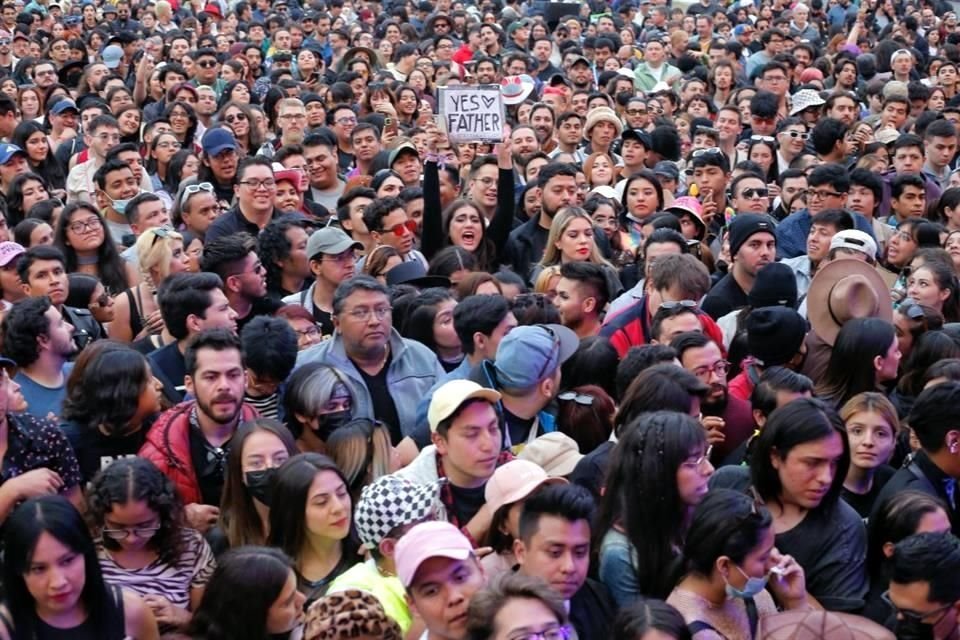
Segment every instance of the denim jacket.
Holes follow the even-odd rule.
[[[606,585],[618,608],[623,607],[633,602],[640,596],[636,570],[637,559],[633,546],[622,532],[611,528],[603,537],[599,557],[599,579]]]

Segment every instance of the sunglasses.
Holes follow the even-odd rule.
[[[709,148],[698,149],[692,152],[691,157],[694,158],[698,158],[706,155],[710,155],[723,154],[722,150],[718,147],[711,147]]]
[[[906,298],[900,303],[899,310],[911,320],[916,321],[925,319],[925,314],[920,304],[911,298]]]
[[[758,135],[752,135],[750,139],[752,141],[775,142],[775,138],[770,136]]]
[[[751,199],[755,197],[760,198],[768,197],[768,189],[764,188],[747,188],[749,189],[744,189],[741,193],[742,196],[746,198]]]
[[[595,398],[590,395],[580,394],[573,391],[568,391],[562,393],[557,396],[557,399],[561,401],[572,401],[579,405],[586,406],[592,406],[594,402]]]
[[[671,310],[679,308],[693,309],[697,309],[697,302],[690,300],[681,300],[679,301],[665,301],[661,303],[660,308],[663,309]]]
[[[792,131],[787,131],[781,133],[795,139],[799,138],[802,140],[807,140],[809,137],[809,133],[790,130]]]
[[[406,233],[415,233],[418,227],[416,221],[412,220],[408,220],[403,223],[395,225],[389,228],[384,228],[380,230],[380,233],[393,233],[398,236],[406,235]]]
[[[153,228],[154,238],[151,246],[155,246],[159,239],[163,238],[164,239],[170,238],[173,233],[175,232],[173,228],[168,226],[162,226]]]
[[[239,121],[246,121],[247,117],[245,113],[237,113],[228,115],[223,118],[224,122],[228,124],[232,124]]]
[[[196,184],[192,184],[185,187],[181,197],[180,206],[183,208],[187,200],[193,195],[202,191],[210,193],[214,193],[214,188],[212,184],[208,182],[204,182]]]
[[[196,65],[202,68],[213,68],[217,66],[217,61],[213,60],[206,59],[201,61],[196,62]]]

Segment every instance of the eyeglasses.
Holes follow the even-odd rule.
[[[704,365],[693,370],[692,373],[699,378],[704,379],[708,378],[711,373],[715,374],[719,377],[723,377],[728,373],[730,366],[730,362],[724,360],[720,360],[711,365]]]
[[[710,148],[705,148],[694,150],[691,155],[692,158],[698,158],[707,155],[715,155],[719,154],[722,155],[722,150],[718,147],[708,147]]]
[[[238,184],[250,187],[254,191],[264,188],[266,190],[273,190],[276,186],[276,181],[273,179],[265,179],[261,180],[250,180],[240,181]]]
[[[120,541],[127,539],[132,532],[138,538],[143,539],[153,537],[161,528],[158,524],[157,526],[114,529],[110,529],[106,528],[102,529],[103,536],[112,540]]]
[[[882,600],[897,614],[903,616],[904,619],[920,622],[938,614],[943,614],[954,606],[953,602],[928,612],[919,612],[900,608],[895,605],[889,595],[889,589],[881,594]],[[940,621],[938,620],[933,626],[934,626]]]
[[[634,116],[645,115],[649,112],[645,109],[629,109],[626,111],[627,115]]]
[[[232,124],[238,121],[246,121],[247,117],[245,113],[239,112],[227,115],[223,117],[224,122],[228,124]]]
[[[301,337],[313,337],[321,335],[320,328],[316,325],[312,325],[304,329],[294,331]]]
[[[206,60],[196,61],[196,65],[202,68],[214,68],[218,64],[216,60],[204,59]]]
[[[287,121],[294,120],[306,120],[306,114],[301,114],[283,114],[279,116],[279,119]]]
[[[93,217],[83,221],[72,222],[68,225],[69,230],[77,234],[85,233],[89,231],[94,231],[102,228],[102,223],[101,219],[97,217]]]
[[[771,136],[757,135],[751,135],[750,140],[753,141],[759,141],[775,143],[775,138]]]
[[[833,191],[829,191],[809,189],[807,194],[810,199],[825,199],[829,197],[833,197],[835,198],[844,196],[845,194],[839,192]]]
[[[210,193],[214,193],[214,188],[212,184],[208,182],[204,182],[196,184],[192,184],[185,187],[181,197],[180,206],[182,208],[188,199],[193,195],[202,191]]]
[[[703,465],[709,462],[709,459],[712,453],[713,446],[709,444],[703,456],[701,456],[692,461],[686,461],[680,464],[686,467],[700,470],[703,466]]]
[[[810,134],[806,132],[800,132],[793,130],[788,131],[781,132],[781,133],[795,139],[798,138],[802,140],[807,140]]]
[[[741,191],[741,196],[748,199],[761,198],[769,197],[769,192],[767,188],[748,188]]]
[[[403,223],[397,224],[389,228],[384,228],[380,229],[379,233],[393,233],[399,236],[407,235],[405,233],[415,233],[418,227],[417,223],[412,220],[408,220]]]
[[[351,318],[359,322],[368,322],[372,316],[375,316],[377,320],[383,320],[392,314],[392,308],[388,306],[383,306],[374,308],[364,307],[359,307],[348,312],[347,315]]]
[[[174,141],[166,141],[157,143],[156,148],[161,149],[170,149],[179,150],[182,146],[180,142]]]
[[[569,640],[571,636],[571,626],[565,625],[545,629],[537,632],[529,631],[531,632],[522,631],[515,634],[511,634],[507,640]]]
[[[595,400],[594,396],[584,394],[580,394],[573,391],[568,391],[562,393],[557,396],[557,399],[563,401],[574,401],[576,404],[584,406],[592,406]]]
[[[356,125],[358,121],[356,117],[344,117],[335,119],[335,123],[341,125]]]

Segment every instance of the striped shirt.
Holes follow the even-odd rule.
[[[110,551],[103,547],[102,541],[97,541],[97,552],[104,578],[107,583],[130,590],[140,596],[153,595],[162,596],[175,606],[189,610],[191,590],[196,587],[204,587],[209,580],[216,566],[213,554],[206,540],[196,530],[185,528],[180,532],[183,539],[183,550],[176,564],[163,563],[159,558],[141,569],[128,569],[120,566],[114,561]]]

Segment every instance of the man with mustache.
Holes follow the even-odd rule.
[[[234,331],[221,328],[200,331],[189,343],[184,354],[186,373],[184,380],[186,391],[195,398],[182,403],[161,414],[148,433],[138,455],[152,461],[174,484],[185,505],[186,518],[190,526],[204,533],[217,522],[225,474],[225,467],[233,435],[239,423],[256,417],[256,410],[243,402],[246,379],[240,341]]]
[[[713,460],[721,461],[749,437],[755,428],[750,404],[729,394],[727,375],[731,364],[725,360],[720,346],[701,332],[688,332],[679,335],[671,341],[670,346],[675,350],[682,366],[708,385],[709,389],[706,395],[701,401],[701,422],[708,433],[708,440],[713,447]]]

